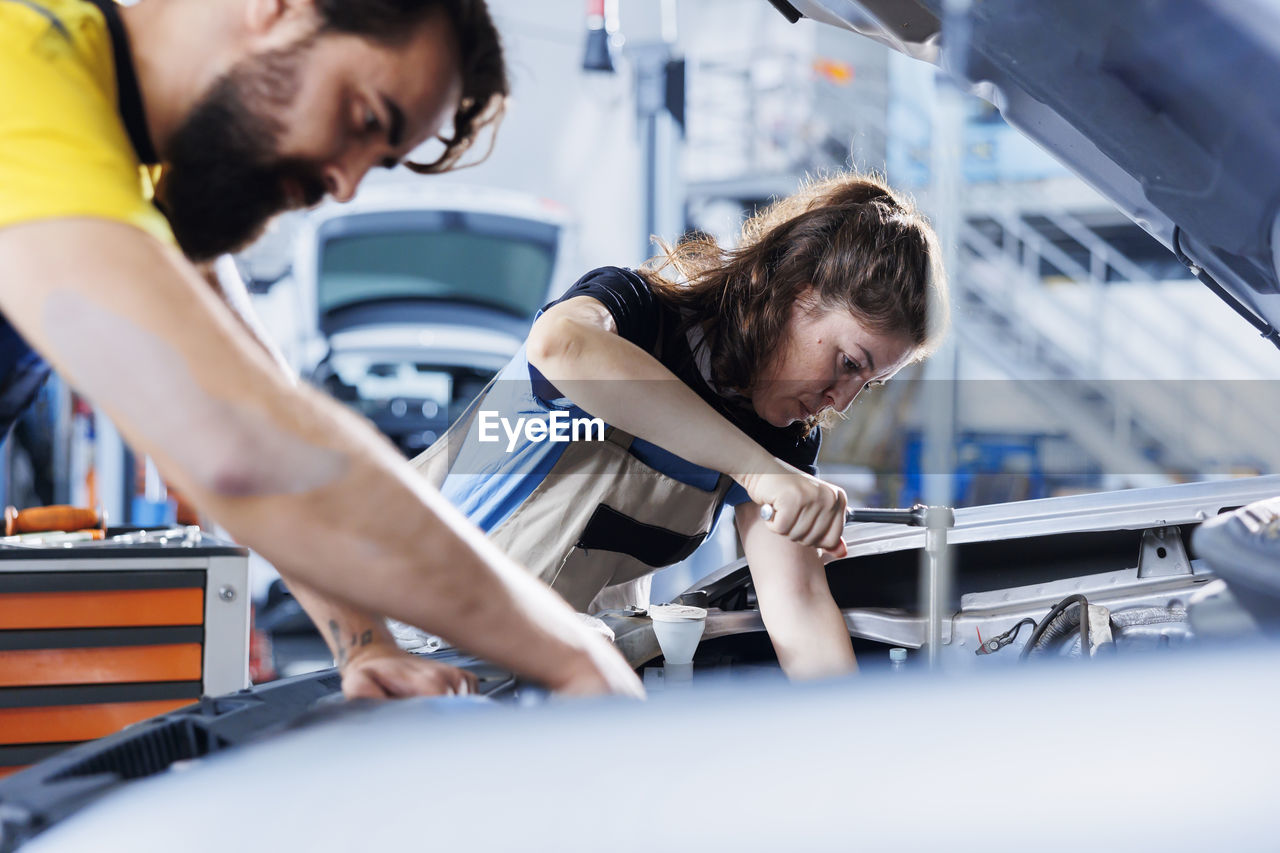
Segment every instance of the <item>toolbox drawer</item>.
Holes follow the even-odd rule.
[[[0,551],[0,778],[71,745],[112,733],[129,724],[188,705],[202,695],[227,693],[247,686],[249,605],[246,550],[215,542],[211,545],[176,547],[153,545],[115,548],[23,549],[16,554]]]

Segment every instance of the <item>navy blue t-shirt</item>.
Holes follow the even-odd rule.
[[[588,272],[547,308],[574,297],[589,296],[601,302],[613,316],[620,336],[658,357],[659,361],[722,415],[774,456],[810,474],[817,474],[816,460],[820,447],[821,429],[808,430],[801,422],[779,428],[760,418],[745,401],[734,401],[714,392],[700,371],[678,311],[658,297],[645,279],[633,270],[616,267],[603,267]],[[730,497],[729,504],[736,504],[747,498],[744,493]],[[535,392],[544,380],[532,369]]]
[[[32,403],[51,372],[51,368],[27,343],[14,327],[0,314],[0,441],[6,438],[17,419]]]

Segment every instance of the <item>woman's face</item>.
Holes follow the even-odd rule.
[[[762,419],[776,427],[784,427],[820,414],[828,408],[843,413],[865,386],[886,381],[911,359],[913,348],[905,335],[876,333],[869,330],[848,310],[825,308],[814,302],[811,287],[794,304],[777,351],[755,382],[750,394],[753,408]]]

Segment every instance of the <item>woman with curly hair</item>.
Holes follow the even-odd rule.
[[[928,315],[932,305],[947,305],[935,234],[920,213],[877,178],[844,173],[814,181],[749,219],[736,248],[724,249],[705,236],[684,241],[641,270],[608,267],[591,271],[540,313],[522,350],[449,434],[416,461],[491,539],[586,614],[627,603],[647,603],[651,572],[687,557],[709,533],[724,505],[732,505],[765,625],[786,674],[802,678],[850,672],[856,666],[846,626],[828,588],[822,553],[842,557],[845,493],[815,476],[823,420],[847,409],[862,389],[883,382],[934,348],[943,322]],[[550,419],[558,411],[608,424],[588,441],[581,431],[556,441],[554,428],[503,435],[494,424]],[[776,510],[767,522],[759,511],[766,502]],[[413,637],[400,630],[401,642],[412,647]]]

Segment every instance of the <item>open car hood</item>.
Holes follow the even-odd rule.
[[[793,21],[803,16],[858,32],[910,56],[943,67],[968,90],[997,106],[1006,120],[1087,181],[1157,239],[1220,286],[1219,295],[1250,310],[1256,328],[1280,346],[1280,279],[1277,272],[1280,193],[1280,103],[1274,98],[1274,83],[1280,79],[1280,8],[1261,0],[1171,0],[1141,3],[1106,0],[981,0],[967,12],[968,45],[959,64],[941,48],[942,0],[770,0]]]

